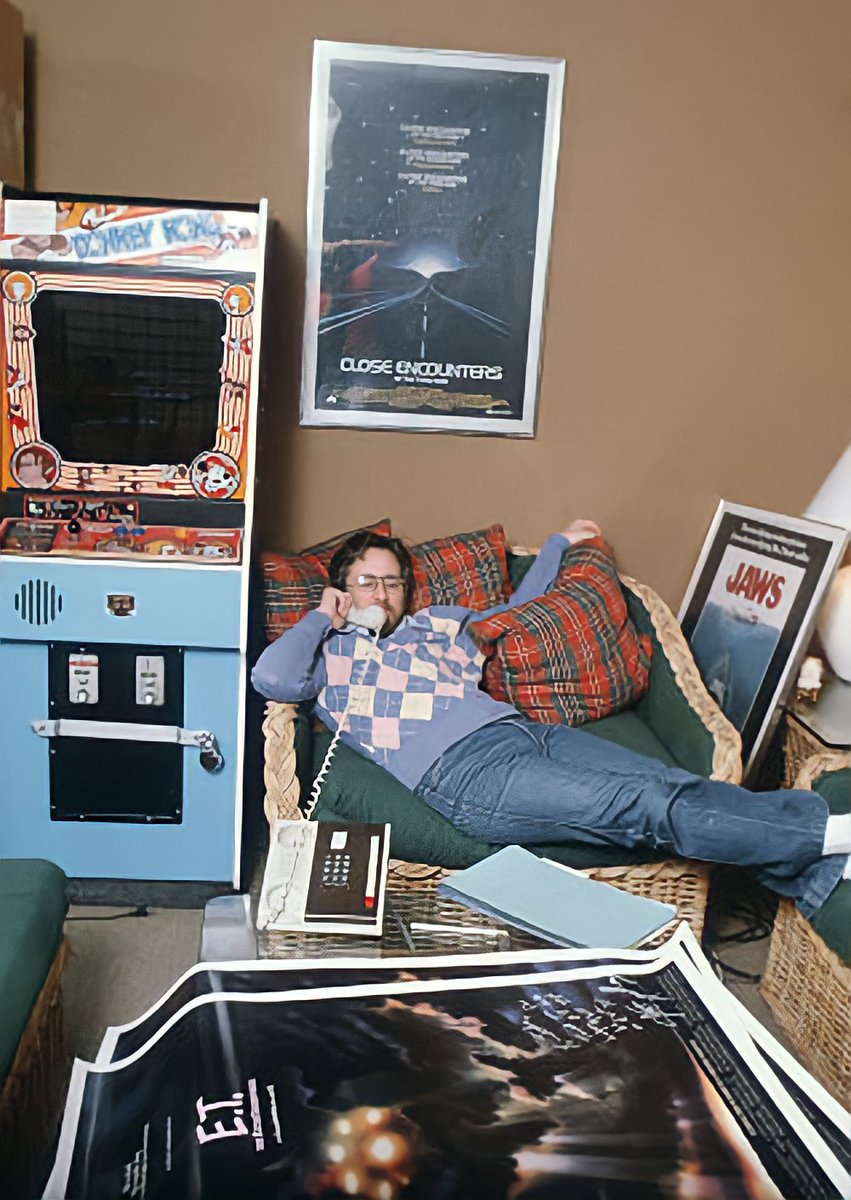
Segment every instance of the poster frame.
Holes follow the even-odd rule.
[[[742,736],[742,759],[745,778],[753,774],[763,759],[787,697],[795,681],[812,634],[818,610],[848,543],[847,530],[808,518],[794,517],[720,500],[681,603],[678,619],[707,689]],[[724,702],[736,685],[745,687],[746,658],[741,652],[727,654],[727,686],[713,676],[713,667],[695,643],[695,632],[709,602],[711,589],[723,572],[725,551],[738,544],[754,551],[764,560],[773,560],[780,567],[803,561],[803,571],[794,601],[782,621],[777,642],[753,695],[745,719],[734,719]],[[752,626],[751,643],[764,632],[770,621],[760,619],[757,605],[751,602],[747,617]]]
[[[309,133],[309,164],[307,217],[306,289],[301,382],[301,426],[342,427],[533,437],[535,432],[543,342],[543,329],[566,64],[563,59],[463,51],[358,44],[316,40],[314,47]],[[546,74],[549,80],[537,208],[537,218],[521,416],[453,416],[440,413],[396,411],[389,405],[382,410],[319,408],[316,399],[321,384],[317,379],[325,201],[325,167],[328,144],[328,110],[331,62],[336,60],[420,67],[456,68]]]

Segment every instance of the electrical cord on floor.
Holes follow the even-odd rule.
[[[114,920],[131,917],[146,917],[150,915],[146,905],[139,905],[135,909],[120,913],[97,916],[70,916],[65,919],[68,921],[103,921]]]
[[[723,980],[728,977],[750,984],[759,984],[762,973],[752,973],[735,966],[724,959],[717,948],[726,945],[743,945],[761,941],[771,935],[778,898],[748,879],[744,881],[738,872],[716,867],[718,890],[723,901],[722,913],[725,924],[730,920],[743,923],[741,928],[729,933],[721,933],[718,905],[711,905],[703,940],[706,955],[716,974]]]

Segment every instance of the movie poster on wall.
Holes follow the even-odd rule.
[[[721,501],[682,603],[679,618],[706,687],[742,737],[742,757],[746,770],[755,766],[806,647],[819,605],[842,554],[847,536],[844,530],[802,518],[794,518]]]
[[[301,413],[302,424],[533,436],[564,75],[564,60],[316,42],[310,128],[307,278]]]

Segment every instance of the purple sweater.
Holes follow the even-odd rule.
[[[326,615],[314,609],[265,649],[251,675],[253,686],[267,698],[292,703],[315,700],[315,713],[334,732],[342,722],[341,740],[379,764],[412,790],[432,764],[453,744],[485,725],[517,713],[512,706],[492,699],[479,688],[484,659],[466,626],[480,615],[464,607],[432,607],[405,617],[388,636],[377,640],[350,624],[337,632]],[[487,611],[500,612],[538,597],[553,584],[570,540],[559,534],[551,535],[509,603]]]

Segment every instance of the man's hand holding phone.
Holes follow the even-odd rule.
[[[329,586],[324,589],[317,611],[323,612],[331,621],[333,627],[338,630],[346,625],[353,602],[352,596],[346,592]]]

